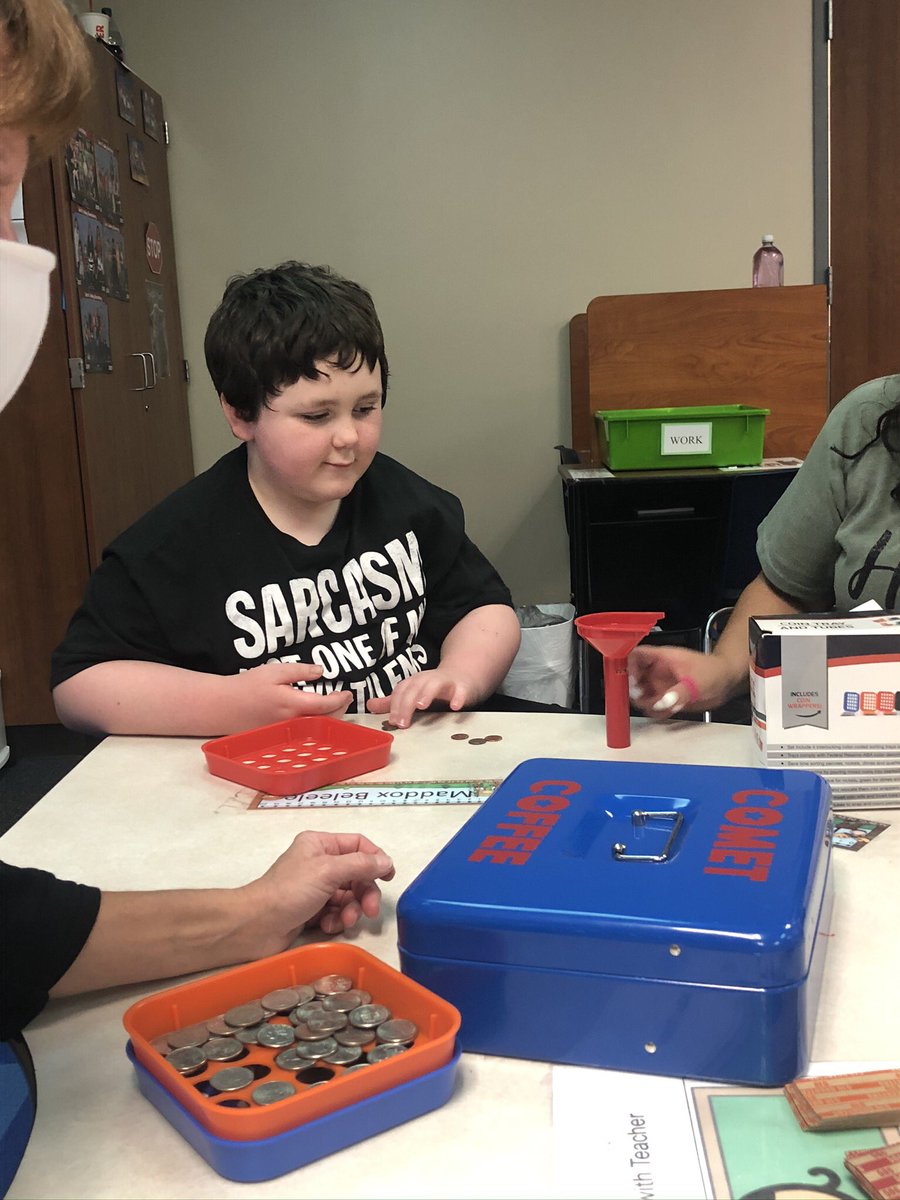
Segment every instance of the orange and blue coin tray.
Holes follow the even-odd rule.
[[[273,1178],[440,1106],[451,1096],[460,1052],[457,1040],[459,1013],[448,1003],[366,951],[345,941],[311,944],[158,992],[131,1005],[122,1018],[130,1039],[126,1048],[142,1093],[221,1176],[245,1183]],[[250,1002],[276,988],[292,987],[332,973],[346,975],[399,1017],[414,1021],[419,1031],[414,1044],[405,1052],[352,1073],[336,1067],[335,1078],[320,1086],[300,1087],[294,1095],[265,1106],[230,1107],[230,1094],[214,1095],[203,1080],[224,1064],[216,1063],[196,1075],[181,1076],[154,1046],[152,1041],[181,1028],[210,1020],[232,1007]],[[290,1079],[295,1073],[275,1066],[272,1051],[250,1044],[239,1065],[265,1064],[268,1079]]]
[[[804,771],[544,759],[524,761],[404,892],[397,907],[400,955],[403,971],[453,1004],[462,1014],[462,1051],[775,1087],[803,1073],[808,1061],[832,909],[830,789],[820,776]]]

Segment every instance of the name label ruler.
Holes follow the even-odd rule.
[[[291,809],[473,804],[483,803],[499,786],[501,779],[480,779],[453,781],[397,781],[377,783],[365,783],[346,781],[341,785],[294,795],[278,796],[257,793],[250,807],[262,810]]]

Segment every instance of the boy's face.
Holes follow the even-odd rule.
[[[282,503],[314,509],[344,499],[369,466],[378,448],[382,424],[382,389],[380,364],[372,371],[361,359],[356,370],[341,370],[325,360],[315,363],[320,374],[317,380],[302,378],[269,401],[254,422],[243,421],[225,401],[222,406],[234,434],[248,444],[248,466],[252,482]]]

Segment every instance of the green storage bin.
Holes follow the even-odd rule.
[[[765,420],[770,410],[742,405],[721,405],[596,411],[601,458],[612,470],[630,470],[757,465],[762,460]]]

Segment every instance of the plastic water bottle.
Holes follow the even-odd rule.
[[[783,256],[781,252],[774,244],[774,235],[766,234],[762,236],[762,243],[753,256],[752,287],[783,286]]]

